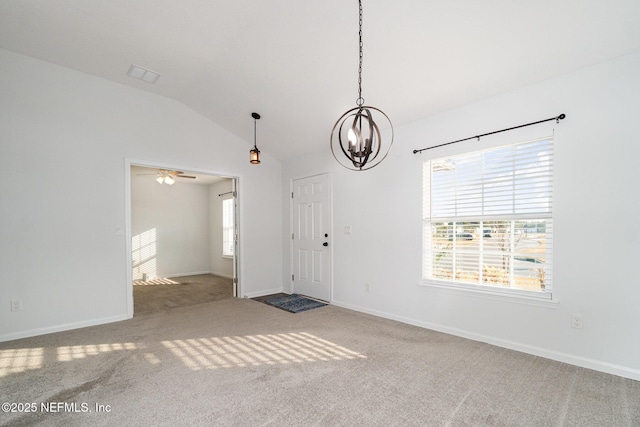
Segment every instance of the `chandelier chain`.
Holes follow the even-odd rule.
[[[357,106],[361,106],[364,104],[364,100],[362,96],[362,75],[363,53],[362,28],[363,24],[363,15],[362,2],[363,1],[359,0],[359,57],[358,80],[358,98],[356,102]]]

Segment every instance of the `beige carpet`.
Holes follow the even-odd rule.
[[[0,413],[0,425],[180,426],[184,425],[287,426],[640,426],[640,382],[588,370],[331,306],[294,314],[251,300],[228,298],[134,317],[128,321],[9,342],[0,343],[0,392],[3,402],[36,403],[36,414]],[[73,403],[92,412],[42,412],[42,402]],[[106,410],[97,413],[96,403]]]
[[[134,307],[134,315],[145,314],[186,306],[208,302],[233,297],[233,284],[231,279],[209,274],[169,278],[162,278],[145,281],[134,281],[133,285]]]

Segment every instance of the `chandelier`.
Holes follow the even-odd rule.
[[[358,80],[358,96],[355,107],[345,112],[336,122],[331,133],[330,145],[333,156],[342,166],[350,170],[361,171],[370,169],[376,166],[386,157],[393,142],[393,126],[388,116],[381,110],[375,107],[364,105],[364,99],[362,95],[362,73],[363,53],[362,30],[363,17],[362,1],[359,0],[359,57]],[[379,113],[388,124],[391,130],[391,138],[386,150],[383,150],[380,129],[372,116]]]

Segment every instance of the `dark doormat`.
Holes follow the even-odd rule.
[[[315,300],[296,294],[292,294],[286,296],[264,299],[263,302],[290,312],[297,313],[328,305],[325,303]]]

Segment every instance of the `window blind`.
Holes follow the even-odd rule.
[[[552,221],[553,205],[553,139],[545,139],[427,161],[425,165],[423,279],[527,290],[549,292],[551,288],[552,267],[551,262],[553,227]]]

